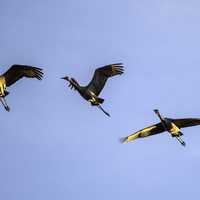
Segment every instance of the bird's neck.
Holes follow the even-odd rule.
[[[82,93],[84,89],[84,87],[79,85],[78,82],[75,86],[76,90],[80,93]]]
[[[162,122],[166,121],[165,120],[158,111],[157,115]]]

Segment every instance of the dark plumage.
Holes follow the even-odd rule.
[[[10,69],[0,76],[3,77],[5,80],[6,86],[8,87],[15,83],[16,82],[20,79],[24,77],[31,78],[35,78],[39,80],[42,80],[43,76],[43,73],[41,68],[31,66],[15,64],[10,67]],[[0,99],[6,110],[8,111],[10,110],[5,100],[5,95],[6,97],[9,93],[6,89],[4,94]]]
[[[90,102],[92,106],[98,106],[105,114],[109,116],[109,115],[101,106],[101,105],[104,101],[104,99],[100,98],[99,95],[104,87],[108,79],[109,78],[116,75],[120,75],[123,74],[123,68],[122,63],[117,63],[113,64],[110,64],[96,69],[93,77],[89,84],[86,86],[80,86],[78,82],[73,78],[69,78],[68,76],[61,78],[67,80],[69,83],[69,87],[78,91],[81,96],[86,100]]]
[[[121,142],[126,143],[127,143],[138,138],[146,137],[164,132],[166,131],[170,133],[172,137],[176,137],[180,143],[184,146],[185,146],[185,142],[183,141],[181,137],[184,134],[179,130],[182,128],[200,125],[200,118],[190,118],[180,119],[164,118],[161,116],[158,110],[154,110],[156,114],[157,114],[161,121],[161,122],[145,128],[137,132],[126,137],[121,139]]]
[[[2,76],[4,76],[6,81],[6,86],[8,87],[10,86],[20,79],[24,77],[31,78],[37,78],[38,80],[42,80],[43,74],[42,69],[40,68],[24,65],[20,65],[14,64],[16,65],[12,65],[10,69],[3,74]]]

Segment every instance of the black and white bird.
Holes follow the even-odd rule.
[[[99,95],[104,87],[106,83],[109,78],[114,76],[123,74],[123,68],[122,63],[117,63],[113,64],[110,64],[96,69],[92,79],[90,82],[87,86],[81,86],[74,78],[70,78],[67,76],[66,76],[61,79],[67,80],[69,83],[69,87],[78,91],[81,96],[86,100],[91,103],[92,106],[96,106],[102,110],[107,116],[110,116],[109,113],[104,110],[101,105],[104,101],[104,99],[99,97]]]
[[[6,102],[5,98],[9,93],[6,89],[6,87],[8,87],[12,85],[20,79],[24,77],[31,78],[35,78],[39,80],[42,80],[43,76],[43,73],[41,68],[25,65],[24,65],[15,64],[11,66],[10,69],[0,76],[0,100],[7,111],[10,111],[10,109]]]
[[[186,144],[181,137],[183,134],[180,129],[183,128],[200,125],[200,118],[190,118],[178,119],[166,118],[162,117],[159,111],[160,110],[155,109],[154,111],[159,118],[161,122],[145,128],[126,137],[121,139],[122,144],[123,143],[127,143],[136,139],[150,136],[161,133],[166,131],[170,133],[171,136],[176,138],[184,147]]]

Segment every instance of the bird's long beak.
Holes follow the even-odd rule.
[[[69,77],[67,77],[69,76],[65,77],[60,78],[68,81],[69,81]]]

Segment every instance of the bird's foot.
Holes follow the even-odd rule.
[[[10,111],[10,107],[8,106],[3,107],[5,108],[5,110],[9,112]]]
[[[184,141],[180,143],[183,144],[181,145],[186,146],[186,143]]]
[[[181,145],[186,146],[186,144],[180,136],[178,137],[176,137],[178,141],[179,141]]]

